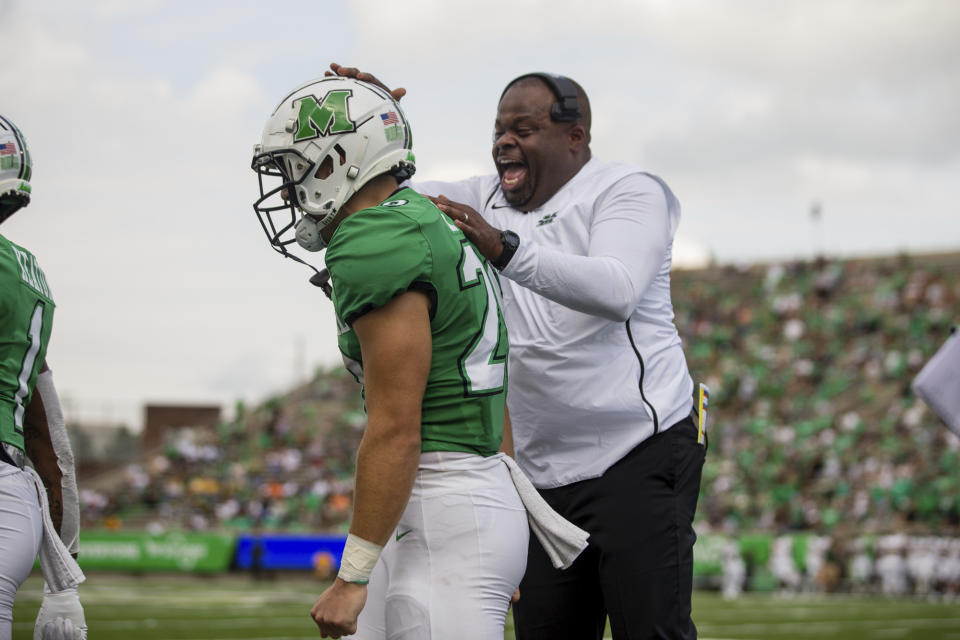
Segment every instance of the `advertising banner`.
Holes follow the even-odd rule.
[[[244,570],[302,570],[317,571],[326,568],[335,569],[339,567],[346,538],[346,534],[310,535],[256,535],[246,534],[238,537],[235,567]]]
[[[175,532],[157,535],[133,532],[83,531],[80,536],[79,564],[83,570],[160,571],[210,573],[227,571],[234,556],[234,536],[229,534],[193,533]]]

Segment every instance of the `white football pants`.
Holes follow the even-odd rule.
[[[358,633],[350,637],[362,640],[502,640],[509,602],[525,571],[529,532],[526,512],[500,454],[487,458],[466,453],[432,452],[422,454],[414,488],[396,531],[387,544],[370,578],[367,602],[359,618]]]
[[[40,506],[35,485],[32,479],[16,467],[0,462],[0,640],[10,640],[12,635],[12,617],[14,600],[18,590],[30,573],[39,551],[43,533]]]

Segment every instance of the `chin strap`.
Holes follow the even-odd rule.
[[[287,251],[284,247],[280,252],[285,257],[291,259],[307,266],[315,272],[308,280],[311,284],[320,288],[324,293],[328,299],[332,299],[332,287],[329,282],[330,278],[329,271],[325,268],[319,270],[311,264],[297,256]]]
[[[330,274],[326,268],[323,268],[310,277],[309,282],[314,285],[320,288],[329,299],[332,299],[332,287],[329,282],[330,278]]]
[[[309,282],[315,286],[319,287],[324,293],[328,299],[332,299],[332,287],[329,282],[330,278],[329,271],[325,268],[319,270],[299,257],[289,253],[285,253],[286,257],[290,258],[311,268],[315,273],[309,278]]]

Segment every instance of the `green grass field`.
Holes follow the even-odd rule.
[[[289,640],[320,637],[307,612],[325,585],[304,577],[280,574],[272,581],[254,582],[244,576],[200,578],[182,576],[138,577],[92,574],[81,588],[91,640],[232,640],[236,639]],[[960,640],[960,605],[909,599],[898,600],[837,596],[783,598],[750,594],[730,603],[722,600],[716,593],[700,592],[694,597],[694,617],[703,640],[864,640],[869,639]],[[33,576],[19,593],[15,604],[13,640],[30,640],[42,593],[40,578]],[[506,638],[513,638],[512,625],[508,617]]]

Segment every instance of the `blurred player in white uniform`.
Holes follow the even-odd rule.
[[[937,554],[934,547],[935,538],[930,537],[921,537],[911,539],[908,552],[907,563],[910,577],[913,582],[915,595],[922,596],[930,595],[933,588],[936,575]]]
[[[936,577],[939,589],[944,599],[950,601],[955,600],[960,592],[960,539],[944,540],[936,570]]]
[[[868,551],[865,540],[861,538],[854,541],[854,553],[849,565],[849,575],[851,590],[855,593],[869,593],[871,582],[875,574],[873,561]]]
[[[903,536],[893,535],[880,539],[879,546],[881,555],[875,567],[880,580],[882,594],[886,596],[903,596],[908,592],[909,586],[907,575],[907,565],[903,555],[904,545]]]
[[[819,591],[822,587],[821,581],[818,578],[826,563],[826,556],[831,544],[831,538],[823,536],[808,536],[807,541],[806,553],[804,557],[805,561],[805,569],[806,573],[805,580],[807,588],[812,591]]]
[[[777,580],[778,588],[781,592],[795,592],[799,590],[802,578],[795,565],[792,554],[793,539],[789,536],[780,536],[773,541],[769,566],[772,573]]]
[[[729,542],[724,552],[722,583],[722,595],[724,599],[730,600],[738,598],[742,592],[746,577],[746,565],[741,556],[738,542],[734,540]]]

